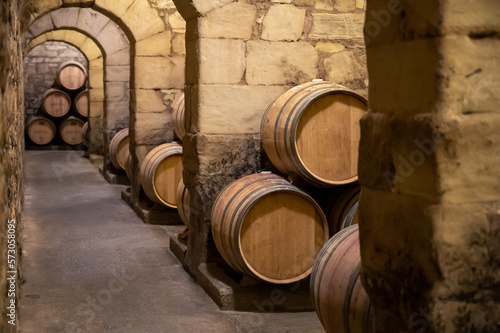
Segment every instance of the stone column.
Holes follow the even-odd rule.
[[[339,1],[335,7],[328,1],[265,1],[173,0],[187,24],[186,39],[186,122],[188,130],[184,144],[184,179],[191,194],[191,223],[186,260],[190,270],[195,273],[200,262],[215,261],[220,259],[210,235],[210,216],[213,203],[220,191],[232,181],[248,174],[271,169],[260,143],[260,123],[265,110],[278,96],[291,87],[317,78],[326,79],[343,84],[362,93],[366,91],[366,76],[362,33],[363,9],[356,6],[356,0]]]
[[[369,97],[370,112],[362,121],[359,170],[362,192],[360,204],[360,231],[364,284],[373,303],[378,332],[493,332],[498,330],[500,317],[499,291],[500,285],[500,112],[500,61],[498,55],[500,48],[500,3],[493,1],[426,1],[368,0],[365,33],[370,84]]]

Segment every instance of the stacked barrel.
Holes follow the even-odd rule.
[[[166,208],[178,209],[182,221],[187,225],[189,217],[189,196],[182,180],[182,160],[183,148],[181,143],[175,141],[160,145],[151,150],[145,157],[141,165],[139,175],[139,180],[142,188],[146,196],[153,202]],[[129,148],[129,130],[127,128],[119,131],[115,134],[110,142],[109,149],[110,160],[115,168],[119,171],[124,171],[131,182],[133,176],[132,171],[133,163]],[[184,125],[184,95],[174,103],[174,127],[177,138],[180,142],[185,134]],[[181,190],[181,198],[177,199]]]
[[[43,95],[41,105],[39,111],[33,116],[27,119],[26,124],[26,132],[27,136],[32,143],[40,146],[47,145],[51,143],[58,144],[65,144],[73,146],[79,145],[82,141],[82,131],[85,122],[88,116],[89,94],[86,88],[87,73],[83,65],[77,62],[71,61],[61,65],[56,75],[54,87],[46,91]]]

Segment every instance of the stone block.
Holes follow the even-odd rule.
[[[441,53],[445,60],[442,70],[443,75],[447,77],[447,83],[446,88],[442,92],[445,99],[446,113],[456,115],[486,113],[490,112],[498,114],[500,101],[500,62],[495,60],[500,48],[500,41],[497,39],[472,39],[468,36],[449,36],[442,39],[441,48]]]
[[[339,14],[317,13],[313,13],[313,26],[308,38],[313,39],[340,39],[363,38],[363,30],[365,15],[363,14]]]
[[[366,9],[366,0],[356,0],[356,8],[361,9],[367,10]]]
[[[263,28],[261,36],[261,39],[273,41],[290,40],[295,41],[301,38],[304,26],[306,10],[298,8],[293,5],[283,4],[285,5],[277,5],[271,6],[263,21]]]
[[[104,100],[104,89],[100,88],[92,88],[94,89],[89,89],[89,100],[91,103],[94,102],[103,102]]]
[[[107,133],[116,133],[117,129],[125,128],[129,126],[129,117],[130,111],[129,102],[114,102],[106,100],[105,104],[107,117],[106,125],[106,129]]]
[[[45,34],[42,34],[31,41],[28,47],[28,51],[29,49],[30,51],[37,46],[41,44],[47,40],[47,38]]]
[[[128,66],[107,66],[106,68],[106,72],[105,81],[110,82],[114,81],[117,82],[129,82],[130,78],[130,67]]]
[[[199,88],[199,104],[198,108],[199,130],[203,133],[260,133],[260,126],[263,115],[267,108],[278,96],[289,88],[288,86],[251,86],[235,85],[231,86],[221,85],[201,85]]]
[[[163,21],[156,10],[150,7],[148,1],[134,1],[121,17],[121,19],[131,32],[136,42],[161,32],[165,29]]]
[[[134,96],[136,108],[133,112],[140,113],[162,112],[166,112],[167,108],[163,103],[162,94],[156,90],[148,89],[136,89],[132,92],[136,95]]]
[[[43,33],[50,31],[54,29],[54,26],[50,15],[44,15],[32,23],[29,29],[29,32],[34,36],[38,36],[42,34]]]
[[[66,33],[66,40],[70,43],[76,46],[76,47],[80,47],[86,41],[87,37],[83,34],[74,30],[67,30]]]
[[[89,62],[89,69],[92,70],[97,70],[101,69],[102,70],[104,66],[103,65],[103,57],[99,57],[99,58],[94,59]]]
[[[367,72],[365,66],[357,61],[352,52],[348,51],[344,51],[342,52],[336,53],[325,59],[324,64],[325,71],[327,72],[327,77],[329,81],[340,84],[352,81],[356,79],[363,79],[367,76]]]
[[[98,8],[100,9],[111,13],[117,17],[121,17],[130,6],[135,0],[122,0],[118,1],[114,0],[95,0],[94,3],[93,7],[97,9]]]
[[[170,26],[173,32],[180,33],[185,33],[186,29],[186,23],[184,19],[182,17],[179,12],[176,11],[176,12],[170,15],[169,14],[168,21]]]
[[[107,54],[106,63],[106,65],[130,65],[130,59],[131,57],[129,49],[124,49],[119,51],[111,53],[112,54]]]
[[[352,12],[356,10],[356,0],[335,0],[334,9],[339,12],[343,13],[347,13]]]
[[[107,82],[106,85],[105,92],[106,100],[110,102],[128,102],[129,100],[129,88],[128,83],[122,82]]]
[[[92,118],[103,117],[104,111],[104,103],[100,101],[91,101],[90,104],[90,109],[89,118]]]
[[[64,8],[51,12],[50,14],[55,28],[64,28],[73,27],[77,26],[77,20],[80,12],[80,8]]]
[[[201,39],[199,42],[199,52],[200,62],[199,83],[239,83],[243,78],[245,70],[245,44],[242,40],[226,39]]]
[[[65,41],[66,31],[67,30],[56,30],[52,32],[53,40],[58,41]],[[50,56],[57,56],[57,52],[46,52],[49,53],[55,54]]]
[[[79,10],[78,20],[76,24],[77,28],[88,33],[94,37],[98,35],[102,30],[110,21],[108,17],[101,13],[89,8],[83,8]],[[69,8],[64,10],[69,10]]]
[[[315,47],[315,48],[318,52],[335,53],[343,51],[345,48],[345,46],[341,44],[337,43],[325,42],[318,42]]]
[[[135,121],[132,122],[135,132],[135,141],[136,145],[158,145],[173,140],[173,127],[171,123],[171,113],[163,112],[141,112],[134,115]]]
[[[311,44],[304,42],[293,43],[277,42],[251,41],[247,43],[247,64],[246,77],[247,83],[254,85],[267,84],[265,85],[280,84],[300,84],[311,80],[317,78],[318,72],[317,64],[318,60],[318,55],[314,48]]]
[[[176,56],[172,57],[135,57],[135,88],[152,89],[181,88],[184,86],[184,57],[180,56]]]
[[[97,72],[94,72],[94,75],[90,76],[89,76],[88,80],[90,88],[104,88],[104,78],[102,70]]]
[[[96,58],[102,57],[102,52],[92,39],[88,38],[80,48],[81,52],[85,54],[88,60],[98,59]]]
[[[443,15],[442,28],[446,33],[455,34],[461,34],[466,35],[481,31],[484,32],[500,32],[499,20],[500,12],[500,3],[495,1],[481,0],[472,2],[464,0],[458,0],[447,6],[447,11]]]
[[[129,45],[129,40],[118,25],[110,20],[97,36],[96,38],[103,48],[108,55],[123,50],[128,50],[130,46]]]
[[[176,54],[184,55],[186,54],[185,37],[183,34],[175,34],[175,35],[172,41],[172,52]]]
[[[199,18],[199,28],[198,32],[200,37],[205,38],[227,38],[250,39],[256,15],[256,9],[254,5],[241,2],[234,2],[230,4],[211,11],[204,17]]]
[[[164,32],[157,34],[137,42],[135,47],[137,56],[169,56],[171,52],[171,43],[172,35],[171,31],[164,31]]]
[[[269,2],[274,3],[282,3],[287,4],[292,3],[292,0],[272,0]]]
[[[315,7],[316,10],[332,11],[334,7],[333,4],[334,2],[337,6],[337,2],[343,1],[341,0],[316,0]]]
[[[367,56],[371,60],[369,64],[370,78],[370,108],[379,112],[395,114],[403,114],[407,116],[431,112],[435,106],[438,96],[439,78],[437,74],[440,61],[437,51],[440,47],[437,40],[418,39],[412,41],[398,42],[388,45],[370,45],[367,49]],[[419,62],[419,66],[414,66],[415,62]]]
[[[315,6],[315,4],[317,0],[294,0],[293,3],[298,6],[304,6],[311,7]]]
[[[447,203],[458,204],[469,202],[495,202],[500,198],[500,174],[497,169],[500,164],[500,115],[496,113],[480,113],[460,116],[448,114],[445,118],[446,122],[436,124],[440,130],[443,140],[435,148],[439,160],[440,182],[440,189],[443,193],[442,201]],[[454,104],[442,106],[443,112],[449,109],[453,110]]]

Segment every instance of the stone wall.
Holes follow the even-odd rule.
[[[184,177],[196,209],[192,209],[191,224],[187,261],[191,270],[195,272],[199,263],[217,259],[207,253],[214,249],[209,231],[212,204],[221,189],[230,182],[247,174],[271,168],[260,145],[260,123],[265,110],[272,101],[292,86],[315,79],[326,79],[344,85],[366,96],[368,83],[363,35],[364,1],[346,0],[331,1],[325,0],[219,1],[173,0],[187,22],[186,41],[186,123],[188,131],[184,144]]]
[[[23,170],[22,157],[24,141],[22,136],[23,130],[23,99],[22,58],[21,45],[17,42],[21,40],[17,1],[13,0],[0,1],[0,132],[0,266],[0,288],[2,292],[0,296],[0,327],[2,332],[15,332],[18,325],[14,326],[7,323],[6,309],[11,298],[7,298],[6,272],[13,269],[7,267],[7,221],[12,219],[16,220],[17,240],[20,241],[21,212],[23,199],[23,189],[22,182]],[[16,254],[17,262],[20,258],[19,250]],[[18,282],[16,290],[20,286]],[[17,297],[20,292],[16,291]]]
[[[498,332],[500,316],[500,171],[500,61],[498,57],[500,46],[500,3],[496,1],[439,1],[409,2],[368,0],[366,27],[367,55],[370,84],[368,115],[363,119],[360,148],[359,177],[362,187],[359,220],[364,284],[373,303],[378,332]]]
[[[24,86],[25,116],[33,115],[40,108],[43,95],[49,88],[55,87],[55,78],[60,65],[68,61],[76,61],[83,65],[88,70],[87,60],[81,52],[75,47],[65,43],[59,42],[46,42],[34,48],[24,57]]]

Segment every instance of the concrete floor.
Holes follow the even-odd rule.
[[[79,153],[68,151],[27,151],[25,167],[25,201],[22,258],[22,278],[20,310],[21,333],[96,332],[126,333],[130,332],[161,333],[232,332],[324,332],[315,312],[293,313],[260,313],[222,312],[184,270],[169,249],[167,232],[177,230],[181,227],[145,225],[119,196],[123,186],[108,184],[93,165]]]

